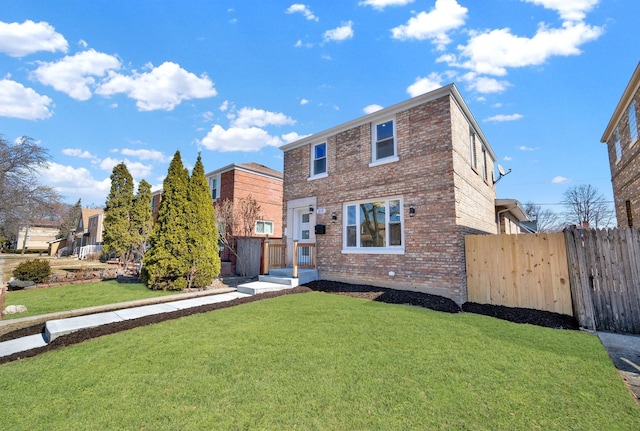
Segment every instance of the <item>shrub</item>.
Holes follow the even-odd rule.
[[[41,283],[46,281],[51,274],[51,268],[48,260],[38,259],[21,262],[13,271],[13,276],[19,280],[28,281],[32,281],[35,283]]]

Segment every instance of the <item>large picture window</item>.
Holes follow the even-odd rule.
[[[344,252],[381,253],[395,253],[404,252],[402,200],[398,198],[386,198],[345,204],[343,208],[344,231],[343,246]]]
[[[389,120],[384,122],[375,124],[373,128],[373,134],[372,153],[373,163],[380,161],[395,160],[397,157],[396,144],[395,127],[394,120]]]

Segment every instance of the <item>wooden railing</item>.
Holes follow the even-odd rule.
[[[268,239],[264,240],[263,257],[263,273],[268,275],[270,268],[282,268],[286,267],[286,243],[272,242]],[[315,268],[316,264],[315,243],[305,243],[301,244],[296,240],[294,240],[293,251],[293,277],[297,279],[298,269]]]

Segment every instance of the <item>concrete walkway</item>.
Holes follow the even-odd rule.
[[[44,330],[42,334],[33,335],[3,342],[0,342],[0,357],[6,356],[36,348],[43,347],[58,337],[72,332],[105,324],[134,319],[142,317],[222,302],[250,296],[244,293],[238,292],[234,289],[215,289],[211,291],[197,292],[193,294],[182,294],[180,299],[175,299],[178,295],[169,297],[173,301],[157,302],[152,304],[129,307],[125,307],[128,303],[119,304],[120,308],[113,310],[85,314],[89,310],[95,311],[96,308],[113,308],[114,305],[74,311],[83,314],[74,317],[58,318],[46,320]],[[13,322],[9,320],[0,322],[4,327]],[[34,316],[34,318],[42,319],[42,316]]]
[[[640,405],[640,336],[602,332],[598,332],[597,334],[612,361]]]

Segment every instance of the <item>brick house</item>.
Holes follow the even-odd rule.
[[[289,264],[293,259],[293,242],[314,244],[319,279],[371,284],[442,295],[461,303],[467,300],[464,240],[466,234],[497,233],[495,205],[494,166],[496,156],[455,85],[452,84],[281,147],[284,152],[284,202],[286,210],[285,227]]]
[[[635,218],[637,225],[640,220],[640,145],[638,145],[639,125],[638,111],[640,104],[640,64],[639,62],[617,105],[600,141],[607,144],[610,166],[617,222],[619,227],[633,227]]]

